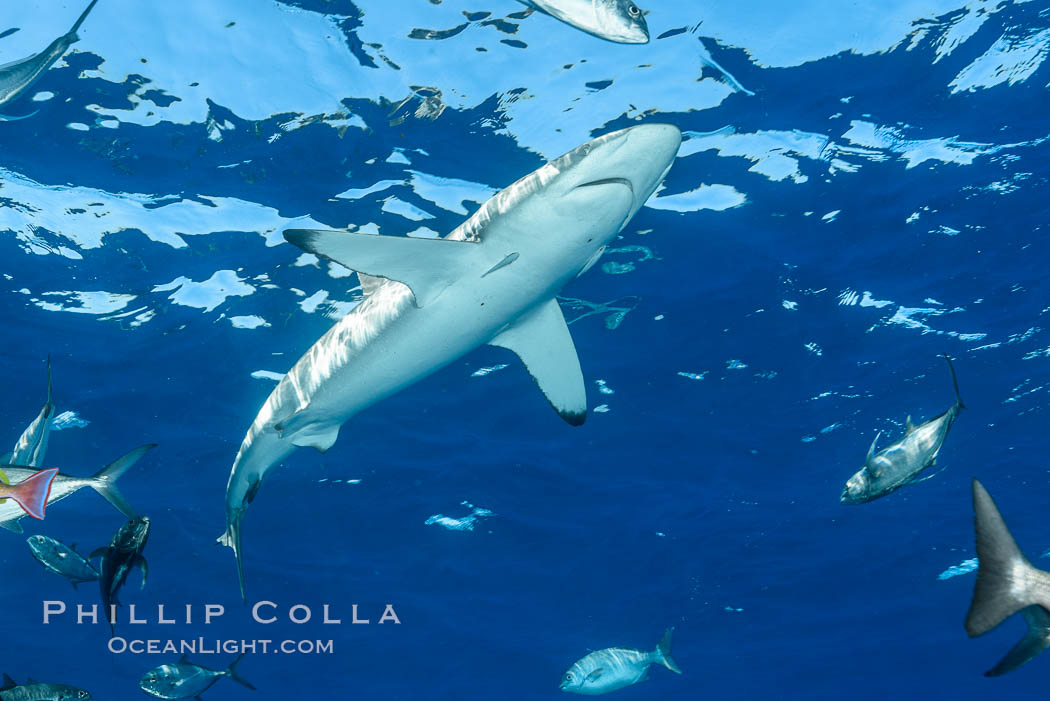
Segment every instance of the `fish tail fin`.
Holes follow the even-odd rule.
[[[252,690],[257,690],[250,682],[239,676],[235,669],[237,664],[242,660],[245,655],[246,654],[242,652],[227,669],[227,675],[231,679]]]
[[[952,378],[956,399],[956,405],[961,409],[967,408],[961,397],[955,369],[950,358],[947,354],[942,354],[948,365]]]
[[[77,37],[77,31],[83,23],[97,2],[97,0],[92,0],[85,10],[81,14],[71,29],[67,34],[67,36],[72,36],[72,41],[76,41],[79,37]]]
[[[1033,604],[1050,603],[1041,592],[1050,591],[1050,574],[1037,569],[1030,564],[1018,547],[993,500],[976,478],[973,482],[973,498],[975,513],[975,525],[979,566],[972,602],[965,621],[966,630],[971,637],[981,635],[997,626],[1007,617]]]
[[[29,515],[39,520],[44,518],[46,506],[54,478],[58,471],[57,467],[37,472],[12,488],[8,495]]]
[[[128,518],[133,520],[138,515],[119,490],[116,483],[119,478],[146,453],[157,445],[155,444],[146,444],[135,449],[114,461],[87,480],[89,485]]]
[[[1050,614],[1041,606],[1035,605],[1023,609],[1022,613],[1028,626],[1026,634],[1003,658],[995,667],[984,674],[989,677],[1000,676],[1015,669],[1030,660],[1050,646]]]
[[[657,646],[653,654],[654,660],[663,665],[676,674],[682,674],[682,671],[671,655],[672,636],[675,629],[672,627],[667,629]]]
[[[243,510],[237,510],[235,514],[227,517],[227,529],[225,533],[217,539],[217,543],[231,548],[234,552],[237,566],[240,589],[243,603],[247,604],[245,578],[243,560],[243,553],[241,543],[241,524],[243,516]]]

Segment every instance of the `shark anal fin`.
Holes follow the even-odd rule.
[[[400,282],[410,287],[418,307],[424,307],[438,297],[445,288],[465,273],[479,244],[471,242],[378,235],[329,230],[290,229],[284,232],[285,239],[302,250],[335,262],[367,276],[381,277]]]
[[[582,425],[586,419],[587,407],[585,384],[579,361],[573,341],[558,303],[552,298],[515,322],[488,343],[508,349],[518,355],[553,407],[564,420],[575,426]]]

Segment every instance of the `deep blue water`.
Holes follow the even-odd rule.
[[[410,39],[413,29],[452,29],[478,11],[499,19],[522,8],[515,3],[188,0],[168,6],[101,0],[70,53],[6,113],[37,115],[0,125],[0,310],[4,323],[2,438],[12,444],[44,402],[46,356],[53,358],[56,407],[88,423],[53,433],[46,465],[84,476],[142,442],[160,444],[121,481],[130,502],[153,519],[147,589],[132,575],[121,599],[144,607],[223,604],[227,613],[211,626],[117,625],[126,638],[333,639],[334,655],[250,655],[239,668],[256,693],[223,679],[205,698],[556,699],[561,674],[588,651],[613,646],[651,647],[672,624],[681,678],[654,667],[650,681],[616,693],[622,699],[1008,698],[1045,688],[1046,656],[999,680],[981,677],[1023,633],[1018,620],[974,641],[962,629],[974,575],[937,576],[974,556],[970,477],[982,478],[1032,561],[1050,544],[1045,524],[1050,298],[1047,205],[1050,14],[1044,2],[896,0],[847,9],[830,0],[749,3],[746,9],[680,1],[648,5],[652,43],[630,47],[604,42],[541,14],[499,27],[479,19],[448,40]],[[355,276],[307,261],[279,235],[288,226],[376,226],[383,234],[450,232],[491,193],[593,136],[646,121],[676,124],[687,136],[664,190],[627,227],[599,264],[565,290],[563,304],[588,383],[590,418],[581,429],[562,423],[510,352],[486,346],[351,420],[327,455],[301,449],[267,480],[244,523],[250,600],[331,607],[346,625],[255,625],[240,603],[232,554],[213,543],[224,527],[224,489],[238,444],[275,382],[252,372],[284,373],[360,294]],[[98,602],[94,584],[75,590],[32,560],[21,536],[0,531],[4,595],[2,672],[85,687],[100,699],[144,698],[136,685],[145,670],[178,657],[108,653],[108,627],[41,622],[41,601]],[[838,495],[880,429],[884,442],[952,404],[951,382],[940,353],[954,356],[966,405],[939,458],[944,473],[864,506],[840,506]],[[25,526],[90,550],[107,542],[124,518],[87,489]],[[81,9],[77,3],[33,0],[4,13],[0,63],[26,56],[66,30]],[[719,72],[700,63],[703,50],[755,95],[735,92]],[[472,530],[451,530],[427,519],[466,517],[481,508]],[[385,603],[395,604],[402,625],[375,625]],[[354,603],[373,625],[348,625]],[[233,655],[194,657],[221,669]]]

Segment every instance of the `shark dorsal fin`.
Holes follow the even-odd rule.
[[[488,343],[508,349],[518,355],[553,407],[564,420],[573,425],[582,425],[586,418],[587,406],[586,391],[582,372],[574,344],[558,302],[552,298],[513,323]]]
[[[3,685],[0,690],[6,690],[14,688],[18,685],[16,683],[8,674],[4,673],[3,676]]]
[[[479,249],[479,244],[472,242],[380,235],[331,230],[290,229],[284,232],[285,239],[302,250],[335,262],[367,276],[380,277],[400,282],[411,288],[417,307],[425,307],[436,299],[445,288],[468,272]]]
[[[181,657],[178,663],[178,664],[183,665],[188,665],[192,664],[189,659],[187,654],[184,653]]]

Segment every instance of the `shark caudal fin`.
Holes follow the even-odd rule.
[[[13,486],[7,496],[14,500],[27,514],[39,520],[43,520],[47,502],[51,489],[53,481],[58,472],[57,467],[37,472],[18,484]]]
[[[138,515],[119,490],[116,483],[119,478],[146,453],[157,445],[155,444],[146,444],[133,450],[116,460],[87,480],[88,484],[129,519],[135,519]]]
[[[97,0],[92,0],[85,10],[81,14],[71,29],[66,36],[72,35],[75,42],[78,38],[76,34],[78,30],[85,20],[97,2]]]
[[[1021,612],[1028,626],[1028,630],[1022,640],[1017,643],[995,667],[984,674],[989,677],[1000,676],[1014,670],[1031,659],[1050,646],[1050,614],[1041,606],[1035,605],[1025,608]]]
[[[238,511],[233,517],[227,516],[227,529],[225,533],[217,539],[217,543],[231,548],[234,552],[237,566],[240,589],[243,602],[247,603],[245,578],[241,542],[241,524],[243,517],[243,511]]]
[[[952,378],[956,399],[956,405],[961,409],[967,408],[962,399],[957,379],[956,372],[950,358],[947,354],[942,354],[948,365]]]
[[[664,634],[653,653],[653,661],[663,665],[676,674],[682,674],[682,671],[671,655],[672,636],[675,629],[672,627],[666,630]]]
[[[973,482],[973,498],[979,567],[971,606],[965,621],[966,630],[971,637],[982,635],[997,626],[1007,617],[1033,604],[1050,604],[1050,598],[1046,594],[1050,589],[1050,574],[1037,569],[1030,564],[1017,546],[993,500],[976,478]]]
[[[237,664],[242,660],[245,655],[246,654],[242,652],[230,665],[226,671],[226,675],[231,679],[252,690],[257,690],[250,682],[239,676],[235,669]]]

